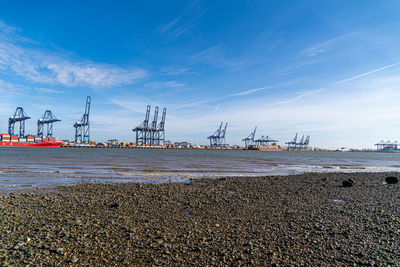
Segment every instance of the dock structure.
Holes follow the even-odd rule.
[[[261,138],[257,139],[254,141],[255,145],[261,146],[270,145],[274,143],[276,144],[279,141],[270,138],[269,136],[261,136]]]
[[[150,146],[150,147],[157,146],[163,146],[165,142],[165,128],[166,112],[167,110],[164,106],[160,124],[158,124],[158,118],[159,106],[155,107],[154,115],[152,123],[149,122],[151,109],[151,107],[149,104],[146,109],[145,119],[140,125],[131,130],[136,133],[136,145],[145,147]]]
[[[254,131],[247,137],[241,140],[245,142],[245,145],[244,149],[255,150],[268,147],[272,145],[276,146],[278,141],[273,139],[268,136],[266,136],[262,135],[260,138],[256,139],[255,138],[256,131],[257,127],[255,127]]]
[[[50,111],[52,110],[46,110],[43,116],[37,122],[37,135],[41,137],[45,136],[48,137],[52,137],[53,135],[53,123],[56,122],[61,121],[55,117],[55,115]]]
[[[220,127],[211,135],[206,138],[210,140],[210,147],[217,148],[222,148],[227,146],[225,138],[227,127],[227,121],[224,128],[222,128],[223,124],[223,122],[221,122]]]
[[[81,119],[76,122],[73,126],[75,129],[75,143],[78,144],[86,143],[90,143],[90,128],[89,117],[91,101],[91,97],[87,95],[85,110],[85,112]]]
[[[388,140],[389,141],[385,141],[381,140],[381,141],[374,145],[377,147],[377,150],[390,150],[388,151],[399,150],[400,148],[400,143],[396,141],[392,142]]]
[[[22,107],[17,107],[17,108],[13,115],[9,118],[8,125],[8,134],[13,135],[15,134],[15,124],[19,122],[19,135],[21,138],[25,136],[25,120],[30,119],[32,118],[28,116],[27,116]]]
[[[241,140],[245,142],[245,148],[249,148],[248,147],[255,144],[254,141],[256,131],[257,127],[255,127],[253,132],[247,137]]]
[[[298,136],[297,132],[293,140],[294,141],[287,142],[287,148],[290,150],[304,150],[309,148],[310,139],[310,135],[306,136],[306,139],[304,135],[303,135],[300,141],[298,141]]]

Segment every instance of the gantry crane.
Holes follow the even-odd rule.
[[[52,137],[53,135],[53,123],[56,122],[61,121],[55,117],[55,115],[50,111],[52,110],[46,110],[43,116],[38,120],[37,125],[37,135],[41,137],[43,137],[44,133],[43,133],[45,129],[46,131],[45,136],[48,137]]]
[[[216,147],[221,148],[225,146],[226,146],[225,137],[227,126],[228,123],[226,123],[224,129],[222,129],[223,123],[224,122],[221,122],[220,127],[211,135],[206,138],[210,140],[210,146],[212,147]]]
[[[27,116],[22,107],[17,107],[17,108],[14,114],[9,118],[8,125],[8,132],[10,135],[14,135],[15,133],[15,124],[19,122],[19,135],[20,137],[24,137],[25,135],[25,120],[30,119],[32,118],[28,116]]]
[[[81,119],[74,124],[75,132],[75,143],[89,143],[90,141],[90,128],[89,117],[91,101],[91,97],[87,95],[85,110],[85,112]]]
[[[250,146],[250,145],[254,145],[254,140],[257,127],[255,127],[253,132],[247,137],[241,140],[245,142],[245,146],[246,148]]]

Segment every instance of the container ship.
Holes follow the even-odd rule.
[[[53,137],[46,137],[32,136],[20,137],[17,135],[4,134],[0,134],[0,147],[60,147],[63,143],[59,141],[58,141]]]
[[[396,141],[392,142],[388,140],[388,141],[383,141],[383,140],[378,143],[374,145],[377,146],[377,152],[395,153],[400,153],[400,143]]]

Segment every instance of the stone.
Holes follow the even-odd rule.
[[[110,205],[110,208],[118,208],[119,207],[119,203],[117,202],[113,203]]]
[[[75,263],[78,262],[78,258],[75,256],[74,255],[71,259],[71,263]]]
[[[353,185],[353,181],[350,179],[346,180],[343,180],[342,183],[342,187],[352,187]]]
[[[398,179],[397,177],[389,176],[390,177],[386,177],[386,180],[385,178],[387,184],[394,184],[398,183]]]
[[[57,248],[56,250],[58,254],[63,255],[64,255],[64,248]]]

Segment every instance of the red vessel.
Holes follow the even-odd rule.
[[[64,143],[57,141],[56,140],[56,139],[52,137],[47,137],[29,136],[22,138],[19,137],[15,135],[5,134],[1,134],[0,137],[0,147],[59,147]]]
[[[35,142],[31,143],[25,142],[4,142],[0,141],[0,147],[60,147],[62,144],[62,142]]]

